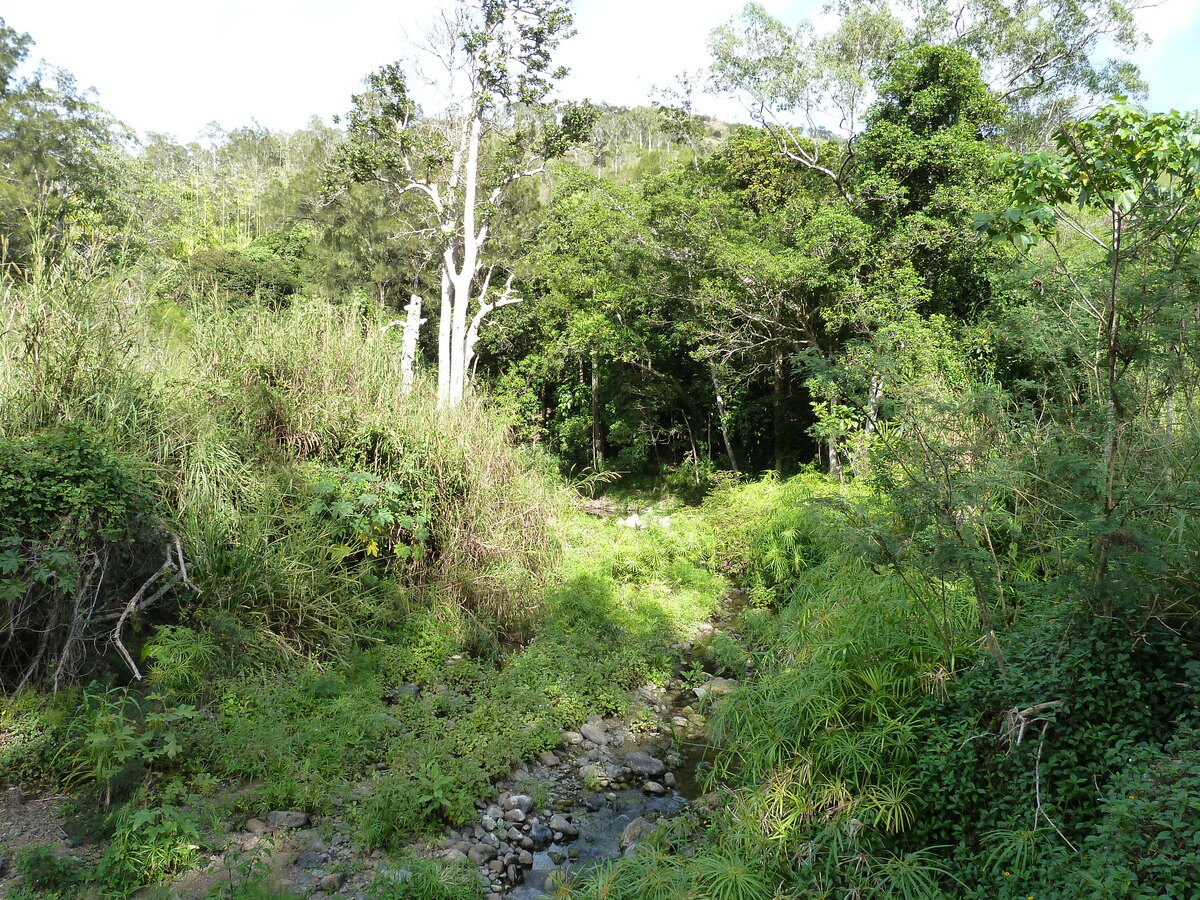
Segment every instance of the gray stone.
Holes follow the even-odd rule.
[[[483,865],[495,858],[497,852],[496,848],[481,843],[472,846],[466,857],[475,865]]]
[[[547,751],[543,751],[537,754],[538,759],[541,764],[552,768],[558,766],[560,762],[559,758],[554,753]]]
[[[606,745],[608,741],[607,733],[602,723],[598,722],[588,722],[581,727],[580,732],[585,740],[589,740],[598,745]]]
[[[643,817],[639,816],[626,825],[619,840],[619,848],[623,852],[636,843],[641,837],[647,823]]]
[[[518,857],[518,861],[521,866],[530,867],[533,865],[533,854],[526,850],[522,850]]]
[[[649,794],[658,795],[663,795],[667,793],[667,790],[665,786],[657,782],[651,781],[647,781],[643,786],[643,791]]]
[[[554,831],[569,837],[576,837],[579,833],[578,828],[571,823],[566,817],[560,814],[556,814],[550,819],[548,827]]]
[[[517,810],[524,814],[529,813],[533,806],[533,800],[528,794],[512,794],[501,800],[501,804],[506,811]]]
[[[514,825],[508,829],[507,836],[511,842],[520,842],[523,836],[521,830]]]
[[[676,785],[677,781],[675,774],[671,772],[666,772],[663,776],[663,784],[668,787],[673,787]]]
[[[300,811],[270,811],[266,821],[271,828],[287,828],[292,829],[305,827],[310,823],[310,817],[308,813]]]
[[[525,821],[526,815],[524,811],[515,808],[507,810],[504,814],[504,821],[512,823],[519,823]]]
[[[481,843],[494,848],[498,848],[501,842],[498,836],[494,833],[485,833],[480,839],[480,843]]]
[[[260,819],[256,818],[252,818],[247,821],[245,828],[246,831],[252,834],[260,834],[265,833],[268,829],[267,823]]]
[[[505,868],[505,863],[499,859],[494,859],[488,862],[487,866],[490,871],[498,875],[504,872]]]
[[[553,836],[551,829],[541,824],[536,824],[531,827],[530,833],[530,837],[535,848],[541,849],[548,845],[551,841]]]
[[[502,807],[496,804],[490,804],[486,810],[486,814],[497,820],[502,819],[504,810]]]
[[[481,822],[482,828],[486,831],[490,832],[495,831],[497,824],[496,819],[486,814],[482,817]]]
[[[443,859],[450,863],[461,863],[466,862],[470,859],[467,854],[456,848],[451,848],[442,854]]]
[[[322,878],[320,882],[321,889],[328,892],[335,892],[340,890],[346,881],[346,875],[343,873],[331,873]]]
[[[710,680],[705,686],[713,696],[721,696],[730,693],[738,688],[738,683],[734,680],[721,677],[717,677]]]
[[[579,732],[571,731],[564,731],[562,735],[564,741],[570,745],[578,745],[584,742],[584,738]]]

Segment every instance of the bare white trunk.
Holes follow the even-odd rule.
[[[410,296],[410,303],[405,307],[406,315],[402,340],[401,369],[401,385],[403,393],[411,393],[414,381],[416,353],[420,328],[426,319],[421,318],[423,302],[421,297],[415,293]]]
[[[441,294],[438,349],[438,408],[445,408],[451,405],[450,388],[451,354],[451,326],[452,292],[451,274],[453,263],[453,249],[448,247],[445,252],[441,276]]]

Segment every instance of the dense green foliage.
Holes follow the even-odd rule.
[[[197,866],[231,820],[287,807],[341,817],[365,851],[387,853],[405,875],[376,879],[367,896],[465,900],[481,891],[474,869],[436,864],[412,842],[473,817],[494,786],[592,715],[624,715],[642,684],[692,687],[708,723],[702,797],[682,816],[560,893],[604,899],[1188,897],[1197,883],[1200,530],[1197,299],[1200,294],[1200,124],[1195,113],[1150,113],[1123,99],[1076,116],[1066,100],[1139,86],[1136,70],[1094,57],[1102,35],[1133,46],[1132,10],[1118,3],[965,3],[952,23],[938,4],[841,3],[831,32],[785,25],[754,4],[712,38],[715,82],[752,100],[758,125],[731,127],[695,116],[687,79],[660,109],[550,105],[551,52],[571,29],[564,3],[485,0],[446,35],[472,84],[461,110],[421,110],[399,62],[372,74],[340,131],[316,121],[294,134],[212,128],[193,145],[155,134],[130,153],[113,121],[60,70],[21,75],[32,41],[0,24],[0,782],[69,793],[73,827],[101,840],[94,865],[79,866],[37,846],[9,861],[21,877],[13,898],[127,897]],[[232,851],[210,898],[279,898],[260,857]],[[577,512],[579,494],[598,494],[600,512],[668,500],[634,526]],[[452,345],[466,393],[450,404],[443,356]],[[716,673],[739,683],[717,700],[702,685]],[[697,639],[719,608],[731,619]]]

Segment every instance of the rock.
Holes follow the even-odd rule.
[[[603,805],[601,800],[599,797],[590,795],[583,798],[582,803],[585,808],[592,812],[599,811]]]
[[[619,848],[623,852],[636,843],[641,837],[648,822],[643,817],[639,816],[627,824],[619,838]]]
[[[533,854],[527,850],[522,850],[518,856],[518,862],[521,866],[530,867],[533,865]]]
[[[441,857],[448,862],[454,864],[466,862],[470,859],[467,854],[456,848],[445,851]]]
[[[588,722],[581,727],[580,732],[585,740],[589,740],[599,746],[608,744],[606,731],[602,723],[596,722]]]
[[[578,732],[572,731],[564,731],[562,735],[564,742],[572,746],[581,744],[584,740],[583,736]]]
[[[317,851],[305,851],[297,856],[295,863],[297,867],[305,869],[315,869],[322,868],[329,860],[329,854]]]
[[[670,788],[674,787],[676,785],[677,781],[675,774],[671,772],[666,772],[663,776],[663,781],[664,785]]]
[[[643,791],[649,794],[656,795],[663,795],[667,793],[667,790],[665,786],[655,781],[647,781],[643,786]]]
[[[533,805],[533,800],[528,794],[513,794],[501,799],[501,806],[507,811],[518,810],[523,814],[529,813]]]
[[[273,828],[282,828],[295,829],[307,826],[311,820],[308,813],[300,811],[272,811],[268,813],[267,824]]]
[[[585,784],[598,783],[601,778],[605,777],[605,771],[601,766],[593,764],[586,764],[580,768],[579,773],[580,777]]]
[[[543,751],[537,754],[537,759],[541,764],[552,768],[558,766],[560,762],[559,758],[554,753],[547,751]]]
[[[524,811],[515,808],[507,810],[504,814],[504,821],[512,823],[519,823],[525,821],[526,815]]]
[[[507,832],[507,836],[511,842],[520,842],[523,837],[522,831],[515,826],[511,826]]]
[[[510,883],[514,885],[519,884],[522,879],[521,872],[515,864],[510,863],[506,867],[505,872],[505,876]]]
[[[467,857],[474,865],[484,865],[496,857],[497,850],[489,845],[480,843],[473,845],[467,855]]]
[[[264,834],[268,829],[267,823],[257,818],[250,818],[245,825],[245,831],[254,834]]]
[[[486,814],[497,820],[502,819],[504,810],[503,808],[496,804],[492,804],[486,807]]]
[[[346,881],[346,875],[343,873],[331,873],[322,878],[320,882],[321,889],[328,892],[335,892],[340,890]]]
[[[548,826],[552,831],[559,832],[568,837],[574,837],[578,836],[579,832],[578,828],[571,823],[566,817],[560,814],[557,814],[551,817]]]
[[[535,848],[540,849],[545,847],[551,842],[553,835],[551,829],[544,825],[540,824],[536,824],[531,827],[530,833],[530,837]]]
[[[675,716],[672,720],[673,724],[677,727],[682,728],[686,728],[689,724],[688,720],[682,716]]]
[[[717,677],[712,679],[704,685],[714,697],[721,696],[730,693],[738,688],[738,683],[734,680],[721,677]]]
[[[504,872],[505,868],[505,863],[499,859],[494,859],[488,862],[487,866],[490,871],[498,875]]]
[[[566,857],[562,851],[557,849],[551,849],[547,854],[550,860],[556,865],[560,865]]]
[[[486,831],[491,832],[496,830],[497,824],[495,818],[485,814],[481,820],[481,826]]]
[[[501,842],[495,833],[485,833],[481,838],[479,842],[493,848],[499,848]]]

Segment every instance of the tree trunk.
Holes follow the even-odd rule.
[[[597,354],[593,352],[590,361],[592,433],[593,468],[597,471],[602,470],[604,465],[604,452],[599,397],[599,374]]]
[[[403,393],[410,393],[414,383],[416,353],[420,327],[426,320],[421,318],[423,301],[419,294],[413,293],[410,297],[410,301],[405,309],[407,314],[404,326],[402,341],[401,370],[401,384]]]
[[[784,440],[783,433],[785,418],[786,374],[785,359],[782,350],[777,349],[774,354],[773,365],[774,384],[773,389],[773,431],[774,467],[777,472],[782,473],[783,469],[784,447]]]
[[[713,386],[718,417],[718,422],[726,452],[732,472],[736,475],[740,474],[728,428],[727,417],[723,396],[717,375],[715,363],[710,358],[709,363],[710,375]]]

